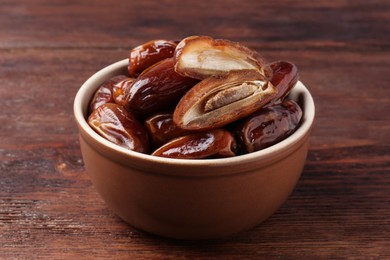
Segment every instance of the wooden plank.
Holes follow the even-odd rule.
[[[208,3],[200,1],[127,1],[111,4],[106,1],[21,1],[0,0],[0,259],[47,258],[51,259],[88,258],[142,259],[159,258],[169,259],[186,258],[267,258],[299,259],[316,258],[324,259],[345,258],[385,259],[390,257],[390,182],[388,176],[390,169],[390,90],[388,86],[390,62],[389,43],[389,4],[385,1],[296,1],[292,7],[289,1],[268,2],[248,1],[216,1]],[[316,102],[316,124],[311,137],[311,145],[306,165],[300,181],[288,201],[270,218],[261,225],[231,238],[201,242],[177,241],[156,237],[130,227],[113,214],[98,195],[84,170],[72,108],[73,99],[80,85],[97,70],[118,60],[126,58],[131,47],[154,38],[178,39],[193,34],[205,34],[240,41],[259,51],[268,60],[291,60],[299,66],[302,81],[310,88]]]

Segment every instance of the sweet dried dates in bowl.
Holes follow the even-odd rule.
[[[134,48],[130,51],[129,58],[128,74],[112,77],[98,87],[90,103],[88,123],[102,137],[124,148],[139,152],[167,158],[194,159],[231,157],[253,152],[266,148],[287,138],[298,128],[302,117],[302,110],[296,102],[288,99],[288,95],[299,79],[298,69],[292,62],[283,61],[265,62],[259,53],[241,44],[226,40],[216,39],[206,36],[190,36],[178,42],[163,39],[150,41]]]

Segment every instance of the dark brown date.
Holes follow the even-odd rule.
[[[96,109],[100,106],[107,103],[114,103],[114,100],[112,91],[115,84],[127,78],[127,76],[123,75],[119,75],[111,78],[106,81],[101,85],[100,86],[95,93],[90,103],[90,112],[94,111]]]
[[[126,108],[141,117],[146,116],[158,111],[165,110],[169,107],[173,107],[188,90],[198,82],[197,80],[179,75],[174,70],[174,61],[172,57],[159,62],[146,70],[139,76],[129,88],[125,89]]]
[[[272,70],[273,74],[270,81],[278,91],[278,93],[271,103],[281,103],[298,81],[299,79],[298,67],[294,64],[286,61],[278,61],[269,64],[269,66]]]
[[[187,131],[180,128],[173,122],[172,115],[171,113],[161,113],[152,116],[146,119],[145,122],[146,129],[148,130],[150,136],[155,147],[159,147],[173,139],[190,133],[190,131]]]
[[[103,105],[102,105],[92,112],[88,119],[88,124],[99,134],[106,139],[122,147],[135,151],[143,153],[148,153],[150,150],[149,138],[145,127],[131,114],[123,107],[113,103],[108,103]]]
[[[215,129],[205,132],[192,134],[177,138],[167,143],[155,151],[152,155],[157,156],[170,158],[187,159],[219,158],[235,156],[236,145],[235,141],[230,132],[220,129]]]
[[[246,119],[235,129],[234,134],[240,152],[245,154],[257,151],[263,149],[281,141],[293,133],[297,127],[302,117],[302,111],[298,104],[291,100],[285,100],[283,103],[265,107],[260,110]]]
[[[133,78],[127,78],[115,84],[114,85],[112,90],[113,96],[115,103],[121,106],[123,106],[126,104],[125,95],[126,89],[128,89],[134,83],[135,79]]]
[[[131,50],[129,60],[129,66],[128,68],[130,76],[136,77],[140,74],[146,69],[156,63],[167,58],[173,57],[174,51],[176,47],[176,43],[172,41],[162,40],[153,40],[139,46]]]

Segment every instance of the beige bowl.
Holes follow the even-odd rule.
[[[225,237],[256,226],[270,216],[282,205],[294,188],[301,173],[307,156],[309,134],[313,123],[315,110],[312,96],[300,81],[289,96],[298,101],[304,111],[301,126],[289,137],[281,142],[261,151],[231,158],[191,160],[161,158],[126,150],[104,139],[92,130],[86,122],[88,104],[94,92],[101,83],[112,76],[125,73],[128,65],[127,60],[121,60],[97,72],[82,85],[76,96],[74,103],[74,113],[80,133],[80,144],[86,170],[98,192],[113,211],[132,226],[153,234],[179,239],[205,239]]]

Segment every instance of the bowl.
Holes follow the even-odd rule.
[[[74,115],[78,126],[81,151],[86,170],[94,186],[111,210],[133,227],[156,235],[178,239],[212,239],[226,237],[251,228],[261,223],[281,207],[293,190],[302,172],[307,155],[309,136],[313,123],[315,111],[313,99],[307,88],[299,81],[289,95],[299,103],[303,111],[302,123],[293,134],[284,140],[268,148],[252,153],[229,158],[215,159],[174,159],[158,157],[127,150],[104,139],[89,126],[86,121],[89,102],[93,94],[100,84],[112,76],[127,73],[128,59],[114,63],[92,75],[81,87],[74,100]]]

